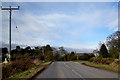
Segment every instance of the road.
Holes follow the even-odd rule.
[[[69,61],[71,62],[54,62],[44,71],[36,78],[40,78],[38,79],[43,78],[118,78],[118,74],[113,72],[110,72],[108,71],[95,68],[86,66],[81,64],[77,62],[73,62]],[[82,80],[87,80],[85,79],[84,79]]]

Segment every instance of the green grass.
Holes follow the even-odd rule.
[[[73,60],[76,62],[84,62],[84,63],[88,61],[82,60]]]
[[[29,78],[42,69],[43,69],[43,66],[37,66],[39,67],[34,67],[30,69],[28,69],[28,70],[17,74],[10,77],[11,78]]]
[[[46,65],[51,63],[51,61],[47,61],[49,62],[45,62],[41,65]]]
[[[100,68],[112,71],[117,72],[118,72],[118,66],[114,66],[105,64],[97,64],[92,62],[86,61],[85,64],[89,65],[87,66],[97,67],[95,68]]]
[[[5,79],[6,80],[14,80],[12,79],[16,80],[19,80],[19,78],[30,78],[36,74],[36,73],[44,68],[44,66],[50,64],[52,62],[45,62],[43,63],[41,64],[43,65],[36,66],[27,70],[16,74],[10,77]]]

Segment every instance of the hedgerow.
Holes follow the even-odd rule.
[[[108,64],[108,65],[114,62],[116,60],[112,58],[102,58],[98,56],[96,57],[94,57],[88,60],[91,62],[99,64]]]
[[[2,78],[4,79],[13,75],[14,74],[21,72],[33,67],[34,66],[35,66],[34,60],[27,58],[23,58],[25,59],[16,60],[7,64],[3,64],[2,67]]]

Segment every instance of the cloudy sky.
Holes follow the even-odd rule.
[[[35,46],[44,45],[49,44],[53,46],[62,46],[70,48],[85,49],[94,49],[98,47],[98,44],[101,40],[101,42],[105,42],[107,36],[115,31],[117,31],[118,27],[118,3],[116,2],[16,2],[9,2],[11,3],[6,2],[1,4],[4,7],[9,7],[10,5],[13,7],[17,7],[18,5],[20,6],[20,10],[12,11],[12,43],[15,44]],[[9,11],[2,11],[2,41],[7,43],[8,41],[8,19]]]

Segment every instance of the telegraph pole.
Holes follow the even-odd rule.
[[[12,8],[11,6],[8,8],[2,8],[2,7],[1,5],[1,10],[9,10],[9,44],[8,49],[9,53],[8,51],[9,62],[10,61],[11,49],[11,18],[12,10],[19,10],[19,5],[18,8]]]

